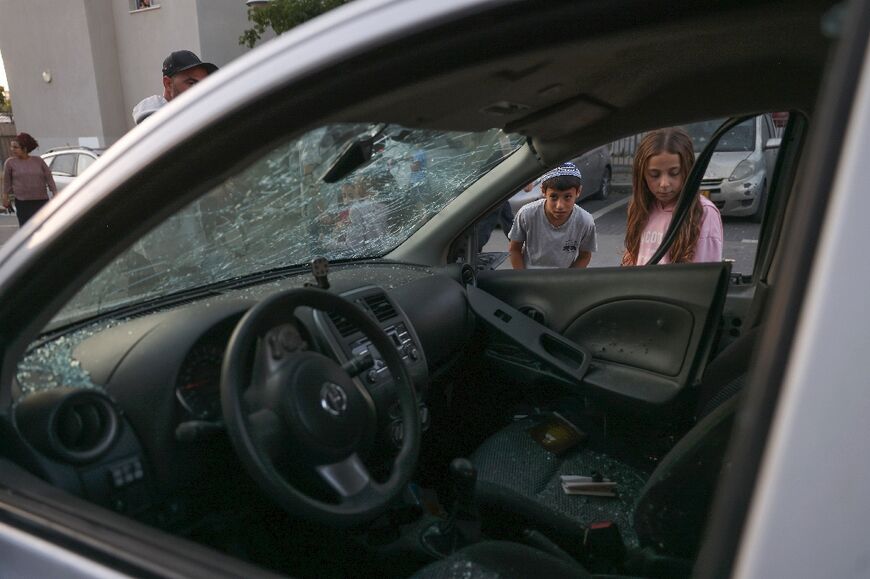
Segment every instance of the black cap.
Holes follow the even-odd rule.
[[[189,50],[174,51],[164,60],[161,73],[165,76],[171,77],[179,72],[200,66],[205,68],[209,75],[219,69],[217,66],[211,63],[202,62],[198,56]]]

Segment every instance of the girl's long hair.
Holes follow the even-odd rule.
[[[680,159],[680,172],[684,186],[695,159],[692,141],[686,132],[678,128],[669,128],[652,131],[646,134],[641,141],[634,156],[632,182],[633,192],[627,213],[627,225],[625,237],[625,250],[622,260],[622,265],[636,265],[639,252],[642,233],[648,221],[651,208],[656,199],[647,186],[644,176],[651,157],[664,153],[676,154]],[[695,247],[699,237],[702,214],[700,199],[695,195],[686,218],[680,226],[675,240],[668,253],[671,263],[689,262],[693,260]]]

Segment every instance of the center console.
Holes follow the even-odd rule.
[[[403,428],[396,395],[392,388],[393,380],[384,360],[367,336],[341,315],[316,311],[314,315],[317,324],[339,362],[343,363],[355,357],[371,354],[373,361],[372,367],[353,379],[360,380],[373,398],[381,421],[386,420],[386,431],[393,445],[400,446],[403,438]],[[391,340],[407,368],[418,397],[421,425],[424,431],[428,428],[430,418],[425,399],[428,376],[428,367],[417,335],[407,317],[380,287],[369,286],[341,294],[344,298],[358,306],[375,320]]]

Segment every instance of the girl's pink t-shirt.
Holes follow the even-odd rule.
[[[714,204],[706,197],[700,196],[702,215],[699,237],[695,247],[693,262],[708,262],[721,261],[723,257],[723,227],[720,213]],[[641,237],[637,265],[643,265],[647,263],[661,243],[671,221],[674,205],[664,209],[659,202],[655,201],[652,205],[652,209]],[[667,254],[661,258],[660,264],[671,263]]]

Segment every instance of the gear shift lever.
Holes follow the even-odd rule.
[[[434,551],[442,555],[447,555],[467,545],[479,542],[481,533],[480,529],[481,525],[478,512],[475,495],[475,489],[477,477],[477,470],[469,460],[462,458],[456,458],[450,463],[449,471],[455,499],[447,519],[431,526],[423,534],[423,542]]]
[[[474,539],[479,539],[479,516],[475,498],[475,491],[477,476],[477,470],[469,460],[464,458],[456,458],[451,463],[449,469],[455,499],[450,517],[445,524],[473,522],[477,524],[477,535]]]

